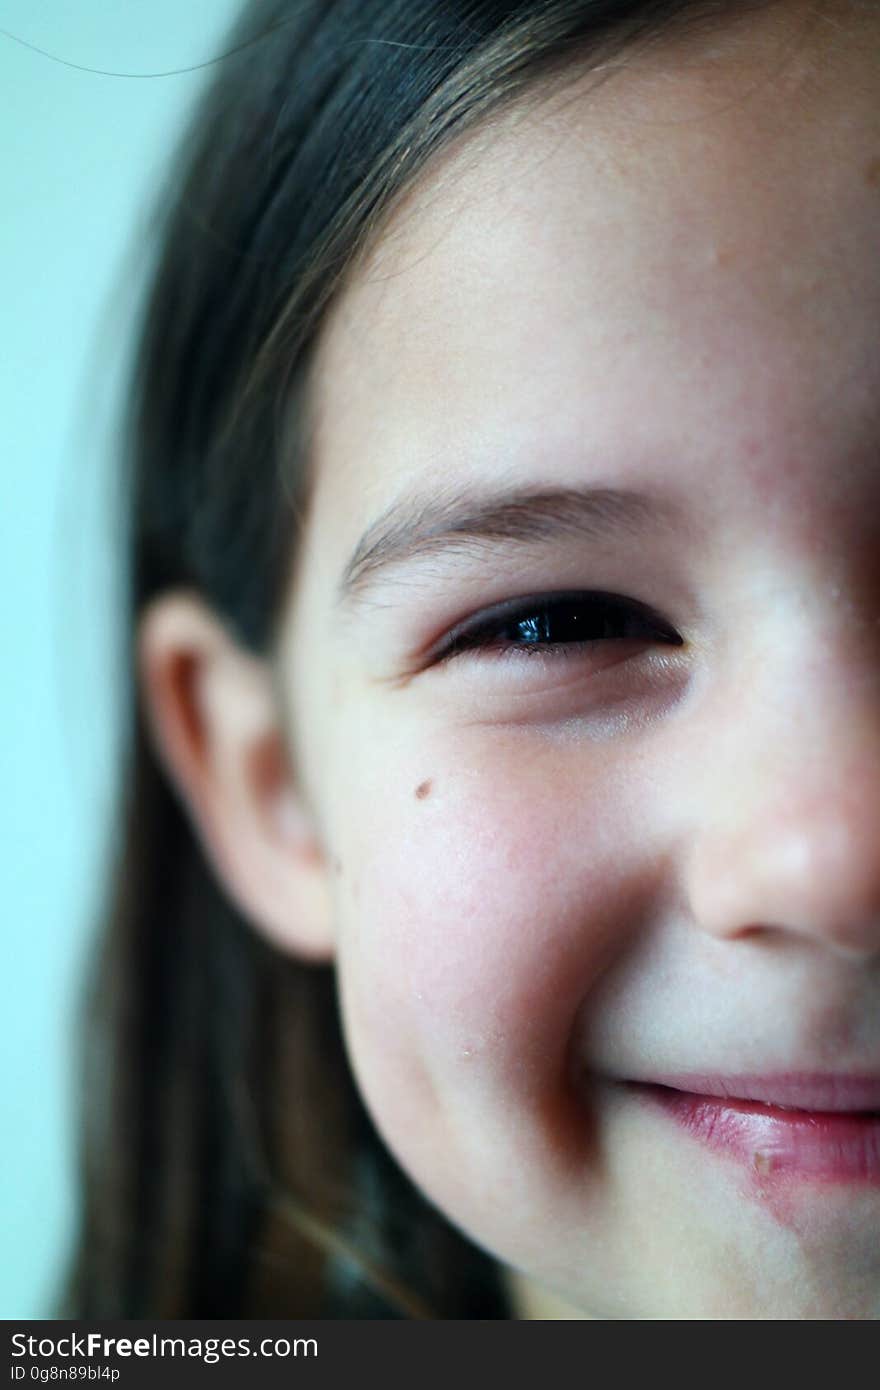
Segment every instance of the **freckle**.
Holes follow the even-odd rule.
[[[727,245],[718,245],[714,244],[708,247],[706,254],[706,258],[710,267],[714,267],[720,269],[725,269],[734,263],[734,253],[732,248]]]
[[[431,778],[420,783],[415,790],[415,797],[418,799],[424,799],[430,795],[432,788],[432,783]]]
[[[865,180],[869,187],[880,187],[880,156],[874,156],[868,163],[865,169]]]

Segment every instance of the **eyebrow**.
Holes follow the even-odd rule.
[[[682,526],[682,511],[669,498],[634,490],[595,485],[573,487],[521,487],[489,492],[468,488],[428,498],[413,494],[397,499],[360,537],[342,574],[337,593],[338,603],[352,603],[363,598],[378,578],[388,570],[418,558],[449,552],[483,555],[496,542],[539,543],[574,535],[593,542],[624,534],[637,538],[652,529]]]

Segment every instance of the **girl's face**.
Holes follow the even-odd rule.
[[[425,182],[334,308],[316,364],[316,485],[279,654],[302,780],[331,862],[336,957],[349,1053],[368,1107],[398,1161],[453,1222],[506,1263],[595,1316],[858,1317],[880,1316],[880,1119],[880,1011],[880,26],[869,12],[780,5],[698,44],[664,44],[615,71],[517,111],[460,145]]]

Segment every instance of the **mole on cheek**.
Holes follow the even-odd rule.
[[[431,778],[420,783],[415,790],[415,797],[418,799],[424,799],[430,795],[432,788],[432,783]]]
[[[880,188],[880,156],[874,156],[868,163],[865,170],[865,180],[869,187]]]

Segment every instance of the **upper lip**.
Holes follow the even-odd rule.
[[[645,1078],[645,1082],[696,1095],[739,1101],[754,1101],[769,1105],[809,1111],[851,1113],[880,1111],[880,1074],[870,1075],[788,1072],[771,1075],[717,1075],[697,1073],[663,1074]]]

